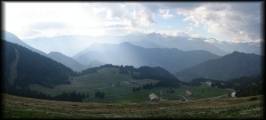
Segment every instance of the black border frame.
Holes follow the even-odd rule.
[[[4,12],[5,8],[3,2],[231,2],[229,3],[236,2],[260,2],[262,3],[261,10],[261,36],[262,40],[261,44],[262,60],[262,66],[263,89],[265,92],[265,61],[264,63],[265,57],[265,21],[264,17],[265,5],[265,1],[263,0],[232,0],[234,1],[226,0],[124,0],[116,0],[112,1],[106,0],[65,0],[37,0],[39,1],[33,0],[24,0],[26,1],[20,0],[5,0],[1,1],[1,18],[4,18]],[[3,19],[1,19],[1,22],[0,27],[2,28],[1,33],[0,50],[1,50],[0,54],[1,58],[0,61],[1,69],[0,73],[1,72],[0,76],[1,76],[1,84],[0,88],[1,92],[0,98],[1,96],[0,103],[1,101],[1,106],[3,106],[3,102],[2,100],[3,96],[2,92],[4,87],[3,86],[3,82],[2,78],[3,74],[3,63],[2,59],[3,55],[3,43],[2,41],[4,29],[3,27],[4,23]],[[265,96],[263,92],[263,114],[262,119],[264,119],[265,115]],[[133,119],[131,118],[107,118],[110,119]],[[143,119],[166,119],[164,118],[140,118]],[[0,118],[3,117],[3,111],[1,108]],[[186,119],[188,118],[183,118]],[[198,118],[201,119],[203,118]]]

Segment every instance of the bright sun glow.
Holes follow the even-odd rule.
[[[32,37],[35,35],[33,34],[39,35],[46,34],[47,37],[51,36],[67,34],[86,35],[95,36],[104,35],[105,31],[103,28],[103,21],[98,17],[91,11],[85,8],[90,7],[85,4],[77,3],[41,3],[43,4],[35,3],[5,3],[5,22],[4,26],[6,31],[11,31],[19,36],[23,38]],[[44,31],[36,29],[32,29],[32,27],[42,27]]]

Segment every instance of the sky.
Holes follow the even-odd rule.
[[[237,42],[262,42],[261,31],[262,22],[261,17],[262,2],[108,2],[34,2],[4,2],[4,30],[13,33],[23,40],[24,39],[30,39],[38,37],[52,37],[68,35],[104,36],[119,36],[137,32],[144,33],[150,33],[154,32],[174,36],[185,36],[211,38],[220,41]]]

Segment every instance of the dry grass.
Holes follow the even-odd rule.
[[[126,118],[158,118],[162,117],[173,118],[262,118],[262,96],[249,97],[237,98],[225,98],[213,100],[209,99],[196,100],[192,101],[185,102],[177,101],[165,101],[157,103],[150,103],[146,102],[140,103],[101,103],[87,103],[73,102],[59,101],[43,100],[30,98],[20,97],[4,94],[4,100],[3,98],[4,108],[4,117],[7,118],[121,118],[119,117]]]

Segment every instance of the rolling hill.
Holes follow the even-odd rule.
[[[126,102],[124,103],[133,102],[141,102],[149,100],[148,96],[152,93],[155,93],[165,100],[183,100],[185,95],[185,91],[189,90],[194,94],[186,99],[192,100],[196,99],[212,97],[221,96],[227,96],[229,90],[217,88],[206,86],[193,86],[182,84],[184,83],[180,81],[173,75],[167,71],[159,67],[150,67],[144,66],[139,68],[135,68],[131,66],[125,66],[103,65],[103,66],[91,68],[87,69],[76,75],[72,76],[70,80],[70,84],[65,84],[56,86],[53,88],[49,88],[38,85],[31,85],[30,88],[31,90],[50,96],[49,100],[50,99],[56,99],[57,97],[62,95],[67,96],[73,92],[79,95],[85,95],[78,101],[91,102],[119,102],[117,103]],[[104,96],[100,98],[97,97],[97,93],[100,93]],[[65,101],[70,99],[66,98]]]
[[[147,99],[147,94],[153,91],[157,91],[161,88],[179,88],[179,86],[183,84],[173,75],[167,71],[159,67],[146,67],[144,66],[139,68],[135,68],[131,66],[123,66],[105,65],[101,66],[87,69],[77,74],[72,76],[70,80],[70,84],[64,84],[56,86],[53,88],[49,88],[38,85],[30,85],[31,90],[37,91],[51,96],[61,95],[64,91],[69,93],[74,91],[79,93],[88,94],[91,96],[89,100],[96,100],[100,101],[102,100],[90,95],[96,93],[97,91],[105,93],[105,97],[104,101],[128,101],[126,100],[132,101],[136,100],[141,102],[143,99]],[[133,89],[139,89],[140,91],[134,93]],[[137,97],[131,99],[133,96]]]
[[[189,81],[196,78],[204,78],[220,80],[227,80],[244,76],[261,75],[262,67],[262,57],[258,55],[254,54],[250,54],[238,52],[234,52],[232,53],[224,56],[220,58],[215,59],[204,62],[189,68],[181,71],[176,74],[176,75],[180,80],[185,81]]]

